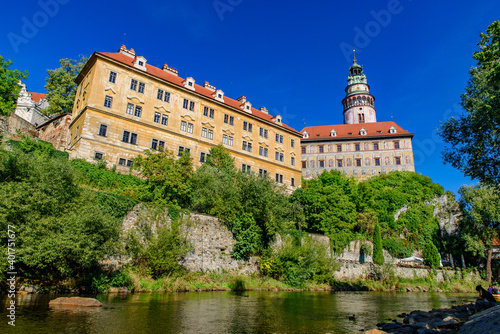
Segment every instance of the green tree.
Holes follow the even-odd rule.
[[[300,203],[304,207],[305,223],[305,229],[310,232],[328,235],[332,241],[332,246],[337,253],[341,252],[353,237],[353,230],[356,224],[356,218],[357,214],[355,201],[356,197],[356,184],[354,180],[347,177],[338,171],[333,170],[328,172],[324,172],[317,178],[310,180],[304,181],[301,188],[297,189],[292,196],[292,201]]]
[[[373,262],[378,265],[382,265],[385,261],[383,253],[382,242],[380,229],[378,225],[376,225],[375,228],[374,235],[374,239],[373,244],[374,242],[373,249]]]
[[[434,269],[440,266],[440,256],[438,250],[432,241],[427,241],[427,242],[423,250],[423,252],[424,264]]]
[[[149,186],[149,190],[152,194],[154,201],[164,204],[177,204],[183,207],[187,207],[191,200],[191,185],[190,180],[193,173],[192,159],[188,151],[182,152],[180,158],[176,160],[171,150],[164,150],[160,147],[159,151],[151,150],[146,150],[144,156],[139,156],[133,160],[132,168],[138,170],[141,175],[145,177]]]
[[[486,33],[480,33],[479,51],[474,52],[473,57],[477,62],[477,66],[469,70],[470,78],[465,92],[461,97],[461,104],[465,112],[458,118],[452,117],[440,125],[439,134],[449,146],[444,149],[443,156],[445,162],[460,170],[467,176],[485,183],[500,184],[500,136],[499,132],[500,118],[500,21],[495,21],[487,28]]]
[[[77,87],[75,80],[81,70],[85,65],[88,59],[88,57],[81,55],[79,60],[69,59],[62,59],[58,62],[62,65],[58,68],[53,70],[47,70],[48,76],[46,79],[46,83],[45,88],[47,92],[47,100],[49,103],[49,107],[41,111],[47,115],[69,113],[71,114],[76,94]]]
[[[479,185],[473,186],[462,186],[459,190],[461,197],[460,203],[465,216],[460,223],[460,227],[464,234],[471,236],[482,242],[484,248],[487,252],[487,281],[491,283],[492,270],[491,269],[491,261],[493,249],[493,241],[499,237],[500,217],[500,196],[496,189],[490,186]],[[469,242],[470,245],[475,242]]]
[[[236,173],[236,169],[234,159],[230,154],[223,146],[222,144],[217,145],[211,148],[207,157],[206,162],[203,166],[210,166],[215,168],[230,175],[234,175]]]
[[[22,79],[27,79],[28,75],[27,71],[23,72],[16,69],[8,69],[12,65],[12,61],[6,60],[0,55],[0,115],[8,116],[15,106],[16,102],[20,89],[18,84]]]

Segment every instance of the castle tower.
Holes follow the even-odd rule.
[[[353,64],[349,70],[350,74],[348,78],[348,85],[345,90],[346,92],[346,96],[342,101],[343,106],[344,124],[371,123],[376,122],[376,112],[374,106],[374,102],[375,98],[370,94],[366,76],[364,75],[362,67],[358,64],[354,54]]]

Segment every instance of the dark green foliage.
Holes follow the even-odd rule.
[[[8,69],[13,63],[9,60],[5,60],[0,54],[0,115],[8,116],[15,106],[18,96],[20,89],[18,83],[24,79],[27,79],[28,75],[26,71],[22,72],[16,69]]]
[[[173,204],[177,204],[183,207],[188,207],[191,201],[191,189],[190,180],[193,174],[193,167],[191,158],[189,152],[184,151],[179,159],[175,159],[173,153],[168,150],[164,150],[160,148],[158,151],[152,150],[146,150],[143,156],[139,156],[133,160],[133,168],[138,170],[140,174],[146,178],[148,190],[151,194],[153,201],[164,205]]]
[[[461,95],[461,104],[465,112],[457,118],[452,117],[441,125],[439,134],[448,145],[443,152],[444,161],[463,172],[467,176],[489,184],[500,184],[500,138],[498,133],[500,125],[500,52],[500,21],[497,20],[490,24],[485,33],[480,34],[479,50],[473,53],[473,57],[477,62],[477,66],[469,70],[470,77],[465,93]]]
[[[164,276],[182,272],[183,269],[179,263],[181,259],[190,250],[190,246],[182,235],[182,227],[185,222],[181,219],[168,221],[166,218],[166,214],[161,208],[153,206],[148,206],[145,214],[139,218],[138,227],[129,234],[126,241],[127,249],[130,253],[132,257],[133,264],[140,269],[143,273],[151,275],[154,279]]]
[[[120,271],[114,271],[109,273],[103,272],[98,272],[92,277],[92,281],[91,286],[93,291],[100,292],[108,292],[111,287],[121,288],[122,287],[131,288],[132,286],[131,279],[126,272]]]
[[[79,184],[87,186],[94,189],[111,193],[140,201],[152,201],[152,196],[148,191],[148,186],[146,181],[132,175],[123,174],[106,169],[105,164],[100,164],[90,163],[81,159],[75,159],[70,161],[70,164],[75,172],[75,176]]]
[[[378,225],[376,225],[375,228],[374,232],[373,251],[373,262],[378,265],[382,265],[385,261],[383,253],[382,242],[380,229]]]
[[[114,241],[116,242],[121,221],[121,216],[132,203],[128,200],[120,205],[121,199],[104,198],[107,196],[79,189],[74,180],[71,168],[67,161],[49,158],[40,154],[27,154],[0,151],[0,224],[3,231],[8,223],[16,228],[17,267],[20,277],[38,280],[45,282],[60,281],[68,279],[83,280],[88,273],[95,272],[99,261],[107,254],[112,254]],[[1,236],[1,244],[6,245],[5,235]]]
[[[210,159],[197,170],[192,179],[192,209],[196,211],[217,216],[223,221],[233,233],[236,240],[236,244],[233,256],[237,258],[246,258],[250,255],[262,251],[273,239],[275,234],[283,229],[284,225],[292,216],[300,216],[300,208],[291,204],[285,192],[274,183],[271,179],[248,173],[243,173],[235,169],[233,160],[228,152],[223,147],[217,146],[210,150]]]
[[[75,99],[77,87],[75,80],[77,76],[88,60],[88,57],[81,55],[79,60],[67,59],[62,59],[58,62],[62,65],[58,68],[53,70],[47,70],[48,77],[46,79],[46,83],[45,88],[47,92],[47,100],[49,103],[49,107],[41,111],[47,115],[69,113],[71,113]]]
[[[313,240],[309,235],[301,238],[295,238],[286,236],[278,250],[274,252],[270,251],[265,252],[261,259],[261,270],[263,274],[282,281],[290,285],[298,288],[303,287],[306,282],[329,283],[332,281],[333,273],[337,265],[328,252],[328,245],[321,242]]]
[[[304,208],[305,222],[305,230],[315,233],[321,233],[327,235],[331,238],[333,249],[337,252],[341,252],[343,249],[353,237],[352,231],[356,223],[356,184],[354,180],[346,177],[342,173],[333,170],[328,172],[323,172],[318,178],[303,182],[302,187],[297,190],[293,195],[292,200],[301,204]]]
[[[34,155],[64,160],[68,160],[68,153],[56,150],[51,143],[47,142],[38,139],[22,136],[20,141],[9,140],[8,142],[11,147],[15,150],[17,150]]]
[[[404,258],[408,257],[412,255],[415,248],[414,244],[410,241],[396,237],[387,237],[382,240],[382,244],[384,249],[385,249],[394,257],[400,258]]]
[[[424,264],[434,269],[440,266],[440,256],[438,250],[434,244],[433,245],[432,241],[428,241],[425,246],[423,250],[423,252]]]

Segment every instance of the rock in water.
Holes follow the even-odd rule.
[[[101,307],[102,305],[98,300],[94,298],[74,297],[61,297],[50,301],[48,306],[57,306],[61,305],[66,306],[92,307]]]

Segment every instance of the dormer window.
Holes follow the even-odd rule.
[[[337,135],[337,133],[333,128],[330,133],[331,138],[332,137],[336,137]]]
[[[368,133],[367,132],[365,128],[363,128],[361,129],[359,134],[363,136],[364,136]]]
[[[276,116],[272,118],[272,121],[277,124],[280,125],[282,125],[282,116],[280,115],[276,115]]]
[[[241,108],[245,111],[249,113],[252,113],[251,108],[252,104],[248,101],[246,101],[242,103]]]
[[[393,126],[389,129],[389,132],[392,134],[396,134],[397,133],[397,129]]]
[[[306,130],[303,134],[303,138],[305,139],[309,138],[309,135],[307,131]]]
[[[216,100],[220,102],[224,102],[224,93],[221,89],[217,89],[214,93],[215,94],[212,94],[215,99]]]
[[[352,135],[354,133],[350,132],[349,131],[348,135]]]
[[[147,60],[143,57],[141,56],[139,56],[135,58],[134,63],[134,67],[135,67],[141,70],[146,71],[147,71],[146,64]]]
[[[194,91],[195,89],[195,85],[194,87],[195,82],[194,78],[190,77],[187,77],[183,82],[184,87]]]

